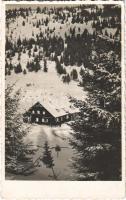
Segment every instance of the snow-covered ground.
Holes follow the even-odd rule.
[[[25,19],[21,16],[16,17],[16,20],[8,20],[8,27],[6,27],[6,34],[11,41],[15,44],[19,38],[22,40],[26,39],[28,40],[32,38],[36,41],[36,36],[42,33],[44,37],[47,37],[48,32],[50,37],[57,36],[61,36],[61,38],[65,39],[65,32],[68,36],[70,33],[70,29],[75,29],[75,33],[82,33],[85,29],[89,30],[87,31],[92,34],[95,29],[95,28],[92,27],[93,21],[84,22],[83,24],[77,23],[72,24],[71,22],[72,18],[71,15],[68,19],[68,21],[64,21],[63,25],[60,20],[55,21],[55,15],[53,14],[49,15],[44,13],[36,13],[36,10],[33,9],[32,11]],[[34,55],[38,55],[40,51],[41,52],[43,53],[43,48],[36,45],[38,50],[35,53],[34,50],[35,46],[34,44],[31,50],[31,55],[29,59],[28,52],[30,50],[25,49],[25,53],[22,52],[20,56],[20,60],[18,60],[18,53],[15,53],[15,56],[11,58],[11,62],[14,67],[20,62],[22,69],[25,69],[28,61],[30,61],[29,62],[34,60],[33,54],[34,53]],[[108,33],[114,35],[117,29],[118,28],[104,28],[102,31],[104,36],[106,29]],[[47,17],[49,21],[48,26],[46,26],[42,23],[38,26],[37,25],[38,21],[45,20]],[[66,71],[70,73],[71,72],[71,68],[67,66]],[[79,73],[80,68],[76,67],[77,66],[72,67],[72,69],[75,68]],[[41,61],[40,63],[41,67],[43,65],[43,61]],[[6,58],[6,59],[9,64],[10,60],[10,59]],[[100,16],[99,18],[100,21],[103,20]],[[48,30],[53,30],[51,34]],[[66,9],[62,11],[65,13]],[[23,27],[23,23],[24,21],[25,25]]]
[[[86,28],[91,35],[96,30],[93,26],[93,22],[101,21],[105,18],[96,15],[99,19],[86,21],[84,16],[81,22],[75,23],[72,22],[73,13],[78,13],[82,10],[77,9],[72,13],[65,9],[62,10],[62,14],[67,16],[68,12],[70,16],[62,21],[62,17],[58,18],[55,12],[50,14],[42,13],[37,13],[35,8],[31,7],[31,11],[28,16],[22,17],[19,10],[16,18],[7,19],[6,28],[6,36],[13,43],[16,48],[16,52],[12,49],[13,53],[9,47],[6,53],[6,61],[16,67],[20,63],[23,72],[16,74],[13,69],[6,77],[6,86],[15,84],[13,87],[13,94],[20,89],[21,94],[18,107],[17,112],[23,115],[32,106],[39,101],[47,110],[49,109],[45,105],[52,107],[52,110],[57,109],[68,110],[69,107],[73,108],[76,113],[76,109],[70,99],[73,98],[77,100],[86,101],[88,95],[87,91],[84,91],[84,88],[79,86],[79,80],[81,83],[80,68],[87,69],[82,66],[65,66],[63,62],[62,66],[66,69],[66,73],[70,75],[73,69],[76,69],[78,77],[76,80],[72,80],[68,83],[63,83],[62,76],[57,73],[56,64],[53,60],[55,54],[53,50],[51,55],[46,57],[46,55],[43,49],[41,42],[37,43],[37,39],[43,37],[49,38],[54,37],[61,38],[65,49],[69,43],[65,41],[65,35],[71,35],[73,30],[75,31],[75,35],[83,33]],[[72,166],[72,159],[76,154],[69,141],[71,137],[71,132],[73,131],[69,125],[65,123],[60,126],[55,126],[32,124],[27,124],[23,122],[22,127],[29,127],[29,131],[24,139],[25,144],[31,144],[31,147],[38,149],[33,158],[34,162],[38,158],[43,155],[43,148],[46,141],[47,141],[51,150],[54,161],[54,170],[58,180],[76,180],[76,175],[73,170]],[[41,162],[34,173],[27,176],[6,174],[6,179],[29,180],[53,180],[54,178],[51,169],[45,167],[45,165]],[[30,72],[27,68],[27,63],[35,62],[37,55],[39,58],[40,70],[36,72],[34,71]],[[26,38],[30,45],[30,39],[34,39],[35,43],[30,48],[25,45],[21,45],[21,50],[18,51],[19,46],[16,42],[20,39],[22,44]],[[114,36],[118,28],[103,28],[101,34],[104,38],[106,30],[109,36]],[[44,58],[47,62],[47,72],[44,72]],[[55,148],[58,144],[61,148],[58,156]],[[63,49],[61,55],[56,57],[60,60],[63,56]],[[95,50],[92,50],[92,54],[95,58]],[[92,8],[85,8],[90,13]],[[49,22],[45,25],[45,21],[48,17]],[[89,69],[89,73],[93,74],[93,71]],[[14,54],[7,55],[9,51]]]
[[[50,102],[54,107],[58,105],[56,104],[63,105],[67,108],[70,100],[69,97],[75,98],[79,100],[85,100],[87,96],[87,92],[84,92],[82,87],[78,86],[78,82],[76,81],[72,81],[68,84],[64,84],[61,79],[61,78],[57,73],[55,67],[55,63],[48,60],[47,64],[48,68],[48,72],[46,73],[41,70],[37,72],[29,72],[29,73],[25,75],[20,73],[21,74],[14,74],[14,72],[11,76],[7,76],[6,81],[6,85],[16,83],[14,87],[14,92],[20,89],[21,89],[21,93],[20,106],[19,110],[21,113],[27,111],[28,108],[38,101],[45,102]]]
[[[80,24],[79,23],[71,24],[71,20],[72,18],[70,16],[67,22],[63,24],[61,24],[61,21],[57,21],[59,22],[53,20],[53,13],[49,18],[50,22],[49,20],[48,26],[42,25],[41,24],[38,28],[32,24],[36,24],[37,20],[45,19],[49,16],[45,14],[41,14],[34,12],[33,12],[31,16],[30,14],[27,18],[27,20],[24,20],[24,18],[20,16],[14,21],[9,25],[9,30],[6,31],[8,35],[12,35],[13,42],[14,41],[16,41],[20,36],[21,40],[25,38],[29,39],[30,38],[35,38],[37,34],[41,33],[39,32],[45,33],[45,31],[47,28],[52,29],[55,27],[55,29],[53,33],[50,35],[59,35],[64,38],[65,32],[68,33],[69,33],[70,29],[76,26],[76,32],[80,27],[80,32],[84,31],[85,28],[88,29],[89,33],[93,33],[94,30],[96,30],[92,28],[91,25],[93,21],[89,21],[88,23]],[[25,21],[25,26],[22,26],[23,21]],[[34,36],[31,34],[34,33]],[[33,31],[28,31],[31,30]],[[12,33],[13,31],[13,35]]]
[[[72,81],[68,84],[63,83],[62,76],[59,76],[56,71],[55,62],[47,61],[48,72],[46,74],[43,70],[43,61],[40,62],[41,68],[38,72],[27,72],[26,76],[22,73],[16,74],[13,71],[10,76],[6,76],[6,87],[9,83],[11,85],[15,83],[14,88],[14,93],[20,89],[21,91],[21,96],[19,104],[19,108],[17,112],[22,114],[29,109],[29,107],[38,101],[45,102],[50,102],[53,107],[61,106],[65,108],[73,104],[70,101],[70,97],[75,98],[79,100],[86,100],[87,92],[84,92],[82,87],[78,86],[79,82],[77,81]],[[43,150],[44,141],[48,141],[50,147],[54,147],[58,144],[61,148],[61,152],[59,152],[58,158],[56,153],[54,148],[52,148],[52,152],[55,164],[54,169],[57,176],[59,180],[74,180],[74,175],[71,167],[70,166],[72,157],[74,154],[73,150],[69,143],[70,132],[72,131],[70,127],[66,124],[62,124],[61,127],[53,127],[42,125],[30,124],[30,130],[25,140],[26,143],[32,142],[35,148],[36,147],[40,146],[38,151],[34,156],[34,161],[42,154]],[[39,180],[53,180],[52,173],[51,169],[46,168],[42,163],[41,167],[39,167],[35,173],[28,176],[15,176],[7,175],[6,179],[10,179]],[[23,69],[26,69],[26,64],[28,60],[28,56],[22,53],[20,62]],[[66,69],[70,75],[72,69],[76,69],[79,75],[80,67],[74,66],[68,66]],[[12,64],[16,65],[17,61],[17,56],[16,55],[12,60]],[[24,122],[23,126],[27,126]],[[23,33],[28,36],[29,34]],[[22,33],[19,31],[21,36]]]
[[[23,70],[26,69],[26,74],[21,73],[17,74],[12,71],[10,76],[6,76],[6,87],[9,83],[11,85],[15,83],[14,88],[14,94],[17,90],[21,90],[21,97],[19,103],[19,107],[17,112],[22,114],[26,112],[29,108],[39,101],[44,104],[48,102],[54,109],[58,106],[63,108],[67,108],[74,105],[70,102],[70,97],[74,98],[78,100],[86,101],[87,93],[83,88],[79,86],[79,82],[78,80],[74,81],[72,79],[69,83],[63,83],[62,79],[62,75],[58,75],[56,69],[55,62],[51,61],[47,59],[47,64],[48,72],[43,72],[44,63],[42,59],[40,62],[41,69],[37,72],[28,72],[26,66],[28,61],[34,60],[33,51],[36,56],[40,50],[43,54],[43,49],[37,45],[38,51],[34,52],[35,45],[33,45],[31,51],[31,57],[29,58],[27,49],[25,49],[25,53],[21,52],[20,61],[18,59],[18,53],[16,53],[14,57],[11,58],[11,62],[14,67],[20,62]],[[54,168],[56,174],[59,180],[74,180],[75,176],[70,165],[74,152],[72,148],[69,143],[71,128],[66,124],[62,124],[61,127],[52,127],[44,125],[33,124],[29,124],[30,130],[25,139],[26,144],[31,142],[35,148],[39,146],[39,150],[37,152],[34,156],[34,161],[42,154],[45,141],[48,141],[50,148],[51,146],[55,165]],[[78,23],[72,24],[71,21],[72,17],[69,17],[68,21],[63,24],[59,21],[61,20],[55,21],[53,18],[53,14],[49,16],[50,15],[36,13],[32,10],[32,14],[25,18],[18,16],[15,21],[10,21],[7,29],[6,30],[6,34],[15,44],[20,36],[20,40],[33,38],[36,42],[36,35],[42,33],[46,36],[47,28],[52,29],[56,29],[52,32],[52,36],[61,36],[64,40],[65,36],[65,33],[70,34],[70,28],[76,27],[75,30],[76,34],[80,30],[81,34],[85,29],[88,29],[89,33],[93,33],[94,29],[92,27],[93,20],[82,24]],[[41,165],[34,174],[27,176],[7,176],[7,178],[17,179],[32,180],[53,180],[51,169],[46,168],[41,162]],[[79,72],[82,67],[74,66],[62,66],[65,67],[66,71],[70,75],[72,70],[76,69],[77,72],[79,81],[81,79]],[[48,25],[49,26],[41,25],[37,28],[36,26],[37,20],[47,19],[45,18],[50,17]],[[55,145],[59,145],[61,148],[61,150],[58,157],[55,149]],[[107,29],[108,33],[115,34],[116,29]],[[24,26],[22,25],[23,21],[26,22]],[[6,60],[10,63],[10,58]],[[23,126],[28,126],[24,122]],[[104,29],[103,32],[104,34],[106,29]]]
[[[50,103],[53,108],[56,108],[57,106],[61,107],[66,109],[73,104],[70,101],[70,97],[85,101],[87,96],[87,92],[84,92],[82,87],[79,86],[79,81],[75,81],[71,80],[69,84],[62,82],[62,76],[58,75],[56,69],[55,62],[47,60],[47,65],[48,71],[46,74],[43,70],[44,63],[41,59],[40,63],[41,69],[37,72],[28,72],[26,66],[28,61],[33,60],[33,57],[28,58],[28,51],[26,48],[26,53],[21,52],[20,63],[23,70],[26,69],[27,73],[24,75],[23,73],[15,74],[13,70],[10,76],[6,76],[6,87],[9,83],[11,85],[15,83],[14,87],[13,94],[18,90],[21,90],[21,97],[19,103],[19,107],[17,112],[22,114],[30,108],[34,104],[38,101],[42,103]],[[74,180],[74,175],[71,167],[70,166],[72,157],[74,154],[73,150],[69,143],[71,128],[67,124],[63,124],[57,127],[53,127],[42,125],[32,124],[28,124],[30,126],[30,130],[25,139],[26,144],[31,142],[35,148],[39,146],[39,150],[37,152],[34,156],[34,161],[42,154],[45,141],[48,141],[50,148],[51,146],[55,165],[54,170],[59,180]],[[16,42],[20,35],[21,40],[25,38],[30,39],[28,38],[36,37],[36,34],[40,33],[40,31],[44,32],[48,28],[44,26],[38,27],[40,28],[33,27],[33,23],[37,20],[46,18],[46,15],[37,14],[33,14],[25,20],[21,17],[19,17],[12,23],[11,21],[9,24],[9,28],[6,33],[8,36],[12,35],[11,41]],[[10,174],[6,176],[7,179],[11,179],[38,180],[53,180],[52,173],[51,169],[46,168],[41,162],[41,165],[34,174],[27,176],[11,176]],[[64,37],[65,32],[69,32],[70,26],[70,21],[66,22],[68,23],[62,24],[57,22],[48,24],[49,28],[53,29],[55,25],[55,34]],[[81,67],[73,66],[67,66],[66,71],[70,74],[73,69],[76,69],[78,73],[78,79],[81,79],[79,74]],[[18,52],[12,58],[11,62],[14,67],[19,63],[18,58]],[[82,32],[86,27],[89,28],[90,24],[80,25],[76,24],[77,30],[79,26]],[[58,157],[54,147],[57,145],[61,147]],[[21,26],[23,21],[25,21],[25,26]],[[33,54],[34,44],[31,53],[31,55]],[[23,126],[27,127],[27,124],[24,123]],[[38,52],[35,52],[36,55]]]
[[[74,151],[71,147],[69,143],[70,133],[72,131],[70,127],[66,124],[62,124],[62,126],[60,127],[48,127],[50,126],[32,124],[30,127],[30,131],[25,139],[25,143],[27,144],[31,142],[34,147],[39,149],[35,155],[34,156],[34,160],[36,160],[40,155],[41,157],[43,152],[43,148],[45,141],[47,141],[51,149],[52,147],[52,154],[54,161],[55,166],[54,167],[55,174],[57,175],[58,180],[73,180],[75,179],[75,175],[71,167],[71,161],[73,154],[74,156]],[[53,175],[51,169],[45,167],[41,161],[40,163],[40,167],[38,167],[34,174],[33,174],[26,176],[19,175],[13,176],[9,174],[7,174],[6,178],[8,179],[27,180],[53,180]],[[55,145],[58,145],[62,148],[57,157],[57,153],[53,147],[57,146]]]

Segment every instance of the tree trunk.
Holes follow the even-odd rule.
[[[54,171],[53,167],[50,169],[52,169],[53,175],[55,180],[57,180],[57,177]]]

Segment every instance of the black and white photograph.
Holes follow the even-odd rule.
[[[122,91],[121,87],[122,79],[122,26],[121,19],[122,9],[120,4],[67,4],[63,3],[57,4],[48,4],[6,4],[5,18],[5,176],[6,180],[53,181],[121,181],[122,179],[122,111]]]

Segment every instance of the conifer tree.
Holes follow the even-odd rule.
[[[28,145],[25,145],[23,140],[26,136],[29,130],[28,129],[24,129],[22,125],[23,121],[22,116],[17,112],[18,110],[19,101],[20,97],[20,91],[17,91],[12,97],[13,89],[14,85],[10,86],[11,85],[7,85],[7,87],[5,91],[5,164],[6,172],[10,172],[16,174],[21,173],[19,174],[24,174],[30,170],[32,170],[32,157],[35,151],[27,146]],[[25,161],[30,161],[29,169],[26,168],[28,167],[24,165]],[[22,171],[21,169],[22,167]]]
[[[83,76],[84,72],[84,71],[81,67],[80,71],[80,75]]]
[[[78,78],[77,70],[75,69],[74,68],[71,72],[71,77],[74,81],[75,80]]]
[[[7,61],[5,63],[5,67],[6,69],[9,68],[9,65]]]
[[[70,77],[68,73],[66,76],[66,81],[69,85],[70,79]]]
[[[17,46],[20,47],[21,45],[21,41],[20,36],[17,41]]]
[[[22,67],[20,63],[14,68],[15,73],[21,73],[22,71]]]
[[[37,13],[41,13],[41,8],[38,6],[36,10]]]
[[[66,74],[66,69],[60,64],[62,63],[60,63],[58,58],[57,57],[55,63],[56,61],[56,67],[57,73],[61,75],[62,74]]]
[[[5,68],[5,76],[8,75],[8,68]]]
[[[35,73],[36,71],[37,73],[39,69],[40,71],[41,67],[39,61],[37,60],[34,66]]]
[[[55,166],[54,162],[50,148],[47,141],[46,141],[44,145],[44,150],[42,158],[43,163],[45,164],[47,168],[51,168],[52,170],[52,174],[53,172],[54,179],[57,179],[57,177],[54,171],[54,164]]]
[[[24,76],[26,73],[27,73],[25,68],[23,71]]]
[[[120,72],[116,70],[116,76],[115,73],[116,64],[110,67],[111,63],[112,55],[106,55],[106,60],[109,56],[109,62],[107,63],[108,69],[105,70],[106,61],[100,64],[100,59],[99,62],[99,69],[95,70],[91,75],[88,70],[85,70],[82,76],[84,89],[87,89],[88,93],[88,102],[80,102],[74,101],[78,108],[79,106],[81,111],[79,115],[72,124],[73,131],[73,140],[71,140],[72,147],[76,149],[78,155],[73,161],[73,165],[78,175],[78,179],[85,180],[121,180],[121,89],[121,81],[117,78]]]
[[[9,39],[8,38],[7,36],[6,38],[6,45],[5,46],[6,50],[8,50],[11,49],[9,50],[13,49],[13,45]]]
[[[34,52],[37,52],[37,45],[35,45]]]
[[[68,83],[69,85],[70,79],[71,81],[69,74],[62,76],[62,79],[64,83]]]
[[[59,155],[60,150],[61,152],[61,147],[58,145],[55,146],[55,150],[57,153],[57,158]]]
[[[22,26],[25,26],[25,21],[23,21],[22,24]]]
[[[26,65],[26,68],[29,69],[30,65],[29,60]]]
[[[43,67],[44,72],[47,72],[48,70],[47,66],[47,62],[45,58],[44,61],[44,69]]]
[[[9,68],[8,73],[8,75],[11,75],[11,70]]]

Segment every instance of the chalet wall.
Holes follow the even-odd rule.
[[[23,116],[24,118],[24,122],[29,123],[47,124],[50,125],[58,125],[68,121],[71,121],[75,116],[75,114],[67,114],[62,116],[56,117],[55,117],[46,109],[39,103],[36,103],[33,107],[28,110]]]

